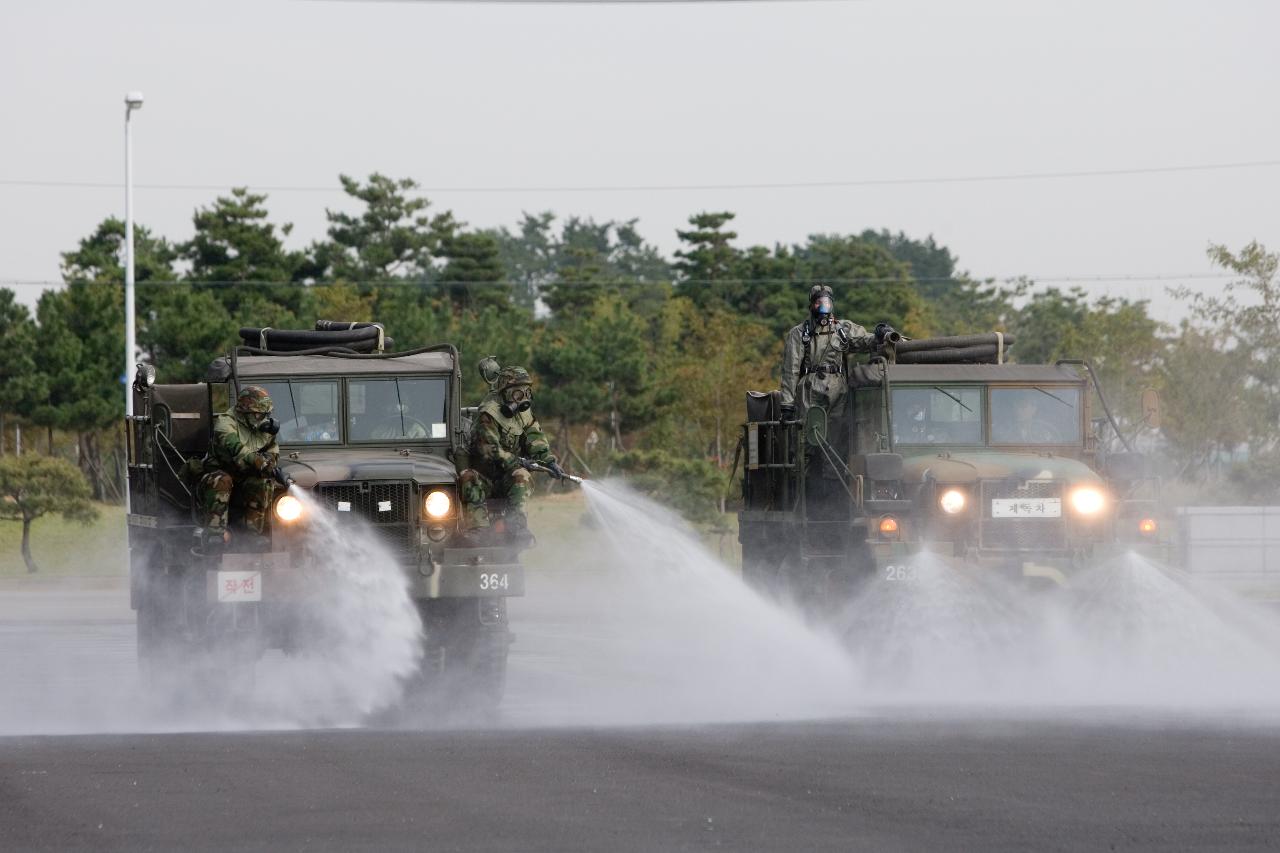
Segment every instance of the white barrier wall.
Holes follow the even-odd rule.
[[[1280,507],[1183,507],[1178,510],[1178,522],[1181,565],[1197,575],[1216,578],[1235,586],[1280,587]]]

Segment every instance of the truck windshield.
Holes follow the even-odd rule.
[[[982,389],[978,387],[948,386],[925,387],[896,387],[892,393],[892,421],[895,444],[923,445],[983,444],[983,420]]]
[[[992,388],[990,392],[991,404],[991,440],[993,444],[1072,444],[1081,441],[1080,390],[1074,387],[1036,386],[1013,388]]]
[[[339,429],[339,400],[338,383],[334,380],[263,380],[256,383],[266,389],[273,402],[274,416],[281,425],[277,440],[282,444],[312,444],[339,443],[341,439]]]
[[[412,379],[381,378],[377,379],[353,379],[348,381],[348,434],[351,442],[448,439],[446,412],[447,380],[443,378],[416,378]]]

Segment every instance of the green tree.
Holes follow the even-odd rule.
[[[1236,253],[1221,245],[1210,245],[1207,254],[1216,265],[1241,277],[1225,285],[1220,294],[1190,293],[1184,290],[1177,291],[1179,295],[1188,300],[1199,325],[1207,330],[1223,349],[1230,352],[1243,371],[1242,388],[1251,392],[1260,408],[1249,443],[1253,452],[1262,452],[1280,447],[1280,280],[1276,277],[1280,267],[1280,253],[1268,252],[1263,244],[1253,241]]]
[[[440,276],[450,300],[457,309],[465,309],[504,306],[511,303],[511,283],[504,280],[504,271],[501,265],[498,241],[491,235],[481,232],[459,232],[442,243],[442,252],[446,262]]]
[[[239,325],[214,292],[194,289],[190,284],[183,283],[155,288],[148,299],[147,310],[140,323],[139,342],[157,369],[161,381],[175,383],[203,381],[213,360],[227,353],[232,346],[239,342],[237,331]],[[270,312],[279,316],[278,306]],[[268,320],[262,325],[273,325]]]
[[[1031,283],[1023,282],[1016,291],[1027,300],[1009,316],[1009,330],[1014,333],[1016,342],[1011,351],[1012,359],[1025,364],[1051,364],[1062,358],[1088,359],[1096,370],[1105,394],[1126,435],[1137,429],[1141,416],[1141,391],[1147,387],[1158,387],[1161,383],[1159,367],[1165,356],[1167,329],[1148,315],[1147,301],[1106,296],[1090,302],[1084,289],[1076,288],[1066,291],[1053,287],[1033,292]]]
[[[800,278],[809,282],[831,282],[834,291],[837,313],[869,328],[878,322],[886,321],[913,337],[924,337],[932,334],[932,317],[927,305],[914,286],[908,266],[895,258],[883,247],[854,236],[830,234],[810,236],[804,245],[792,248]]]
[[[645,323],[617,295],[608,295],[580,313],[566,316],[548,325],[534,347],[532,362],[541,380],[537,393],[539,412],[559,420],[561,448],[568,449],[570,424],[589,424],[604,429],[612,450],[625,450],[624,432],[642,427],[658,415],[661,403],[654,377]]]
[[[449,323],[440,339],[454,343],[459,348],[463,371],[463,386],[464,400],[470,403],[478,402],[488,390],[474,366],[485,356],[495,355],[503,366],[529,366],[534,332],[532,312],[519,305],[506,305],[494,304],[449,314]]]
[[[163,238],[153,236],[145,226],[135,225],[135,278],[137,289],[138,343],[167,376],[178,382],[192,377],[189,369],[172,365],[173,360],[190,361],[192,357],[185,340],[197,329],[226,315],[224,307],[210,299],[202,300],[197,310],[185,313],[190,297],[182,298],[192,286],[178,282],[174,266],[179,257],[179,250]],[[124,222],[111,216],[102,221],[92,233],[81,240],[76,249],[62,255],[63,280],[120,288],[124,279]],[[203,366],[197,375],[203,376]]]
[[[640,236],[636,220],[598,222],[590,218],[568,217],[555,232],[555,216],[548,211],[534,216],[525,213],[517,235],[504,228],[491,232],[499,242],[501,260],[508,279],[516,284],[518,302],[532,308],[539,298],[555,317],[560,311],[576,311],[593,303],[605,293],[620,293],[637,313],[646,318],[654,318],[670,293],[671,269],[659,251]]]
[[[732,211],[703,212],[689,216],[690,230],[677,230],[677,237],[685,247],[676,251],[674,266],[680,282],[680,293],[689,297],[700,307],[715,304],[725,305],[729,301],[725,291],[727,285],[731,285],[737,273],[739,251],[731,245],[738,234],[724,229],[736,216]]]
[[[550,210],[535,214],[523,213],[515,234],[504,226],[488,231],[498,244],[500,262],[504,271],[504,277],[514,284],[515,298],[525,307],[532,310],[545,286],[554,279],[557,269],[557,241],[551,230],[556,217]]]
[[[80,465],[92,482],[94,499],[105,500],[107,489],[115,487],[103,465],[99,432],[118,426],[123,415],[124,387],[120,356],[124,349],[122,287],[113,284],[73,281],[60,291],[45,291],[38,302],[36,314],[39,325],[35,353],[48,396],[32,408],[31,421],[48,428],[51,445],[54,427],[77,432]]]
[[[196,234],[181,247],[182,256],[190,263],[189,280],[195,283],[198,290],[211,290],[233,318],[248,324],[287,325],[278,321],[286,316],[297,316],[303,297],[302,281],[306,262],[304,253],[285,250],[282,238],[291,234],[292,224],[278,226],[268,221],[269,214],[265,207],[266,195],[250,193],[246,188],[234,188],[230,196],[218,197],[210,208],[198,208],[193,218]],[[273,303],[280,308],[263,312],[263,303]]]
[[[122,284],[124,279],[124,245],[125,227],[123,221],[113,216],[101,221],[91,234],[81,239],[76,249],[62,254],[62,274],[65,281],[84,281]],[[135,281],[139,286],[139,303],[151,289],[148,285],[172,282],[178,278],[173,265],[178,259],[178,250],[164,238],[154,236],[146,226],[134,224],[134,251]]]
[[[665,411],[662,422],[649,429],[645,446],[673,449],[687,455],[710,459],[719,467],[726,467],[731,460],[738,424],[743,420],[745,391],[776,387],[774,372],[780,357],[781,343],[762,322],[720,309],[700,310],[686,297],[676,297],[667,306],[662,326],[663,336],[659,345],[661,386],[677,389]]]
[[[1175,475],[1181,479],[1196,482],[1222,478],[1235,451],[1247,444],[1260,429],[1259,416],[1263,408],[1256,387],[1249,386],[1247,365],[1234,353],[1225,348],[1219,335],[1184,322],[1177,336],[1170,341],[1157,369],[1157,384],[1162,400],[1161,435],[1167,446],[1166,455],[1173,462]]]
[[[957,261],[948,248],[937,243],[932,235],[922,241],[913,239],[900,232],[866,230],[860,236],[861,240],[881,246],[897,260],[906,264],[917,290],[929,306],[934,333],[940,335],[956,335],[980,333],[999,329],[1005,316],[1011,312],[1010,292],[987,282],[976,281],[966,273],[957,271]]]
[[[358,215],[326,209],[329,241],[312,246],[312,257],[319,276],[343,279],[360,284],[374,283],[390,279],[420,279],[431,276],[433,258],[439,255],[443,243],[454,234],[459,225],[448,211],[432,216],[426,214],[431,202],[424,197],[410,197],[419,187],[412,179],[396,180],[374,172],[364,184],[346,175],[339,175],[345,194],[364,205]]]
[[[30,530],[34,521],[50,512],[87,525],[97,517],[97,509],[89,502],[89,487],[81,473],[74,465],[62,459],[34,454],[7,456],[0,461],[0,519],[22,522],[21,553],[29,573],[37,573],[38,567],[31,553]]]
[[[16,302],[14,292],[4,287],[0,292],[0,457],[5,453],[6,418],[10,416],[29,417],[33,408],[45,395],[43,377],[37,369],[35,359],[36,326],[26,306]]]

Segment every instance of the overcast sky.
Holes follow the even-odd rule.
[[[1266,1],[1056,2],[973,0],[573,5],[283,0],[109,3],[104,2],[6,2],[0,12],[0,181],[123,181],[123,94],[141,89],[147,101],[135,118],[135,183],[333,187],[339,172],[362,176],[374,170],[441,188],[592,187],[800,183],[1074,172],[1280,160],[1280,4]],[[522,210],[639,219],[642,233],[669,252],[687,215],[702,209],[736,211],[740,242],[801,241],[810,233],[886,228],[939,239],[974,275],[1060,277],[1207,274],[1206,243],[1261,240],[1280,250],[1280,168],[1276,166],[1120,176],[790,189],[567,192],[431,192],[432,200],[472,225],[514,224]],[[0,281],[57,279],[59,256],[109,214],[123,215],[122,190],[29,187],[0,182]],[[192,209],[213,199],[212,190],[137,190],[136,219],[175,241],[190,236]],[[343,205],[341,193],[276,191],[268,201],[275,221],[293,221],[295,246],[324,235],[324,206]],[[1159,281],[1098,283],[1093,289],[1156,299],[1160,316],[1173,316]]]

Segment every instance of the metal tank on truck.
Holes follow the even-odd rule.
[[[134,384],[135,412],[129,423],[129,533],[132,605],[137,612],[139,660],[145,670],[180,669],[196,655],[234,649],[242,667],[270,648],[293,649],[306,638],[290,621],[290,602],[310,584],[307,504],[290,495],[288,485],[305,491],[340,524],[348,521],[370,532],[403,571],[424,628],[422,670],[414,683],[425,691],[435,685],[473,705],[493,707],[503,694],[509,643],[506,598],[524,594],[524,573],[518,557],[524,543],[496,536],[479,546],[461,534],[458,479],[468,425],[462,411],[458,351],[449,344],[391,353],[381,325],[318,322],[314,331],[241,329],[244,344],[212,364],[206,382],[176,385],[156,384],[154,368],[141,366]],[[230,411],[247,389],[262,389],[274,403],[272,452],[279,462],[261,473],[277,483],[266,494],[265,518],[256,520],[233,500],[227,532],[203,530],[198,498],[202,465],[219,439],[218,413]],[[496,527],[501,531],[502,506],[492,507]]]
[[[832,414],[816,407],[793,419],[784,418],[778,392],[749,393],[741,440],[746,456],[739,527],[744,578],[757,587],[785,591],[809,602],[835,602],[869,579],[910,580],[912,556],[924,549],[955,563],[1043,582],[1064,583],[1073,572],[1121,547],[1154,548],[1159,545],[1156,486],[1139,452],[1104,453],[1099,429],[1107,422],[1124,443],[1092,368],[1086,361],[1062,361],[1049,365],[1007,363],[1012,337],[1001,333],[909,341],[882,323],[869,356],[843,355],[847,388],[841,412]],[[1093,397],[1102,402],[1103,418],[1093,420]]]

